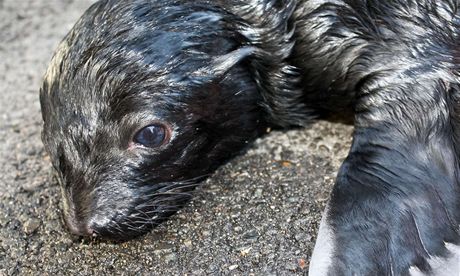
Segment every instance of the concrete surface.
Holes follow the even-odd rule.
[[[0,275],[99,275],[103,274],[200,275],[285,275],[306,274],[320,216],[338,168],[348,150],[352,128],[346,125],[328,122],[314,123],[310,129],[275,132],[260,140],[246,153],[222,168],[199,189],[193,202],[167,222],[144,237],[121,244],[78,239],[68,234],[61,221],[59,188],[52,176],[49,159],[44,152],[40,138],[41,122],[38,92],[42,75],[56,45],[92,0],[0,0],[0,256]]]

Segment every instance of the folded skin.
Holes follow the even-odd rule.
[[[355,112],[355,133],[352,148],[340,171],[322,222],[310,269],[310,275],[392,275],[458,273],[460,209],[459,202],[459,115],[458,39],[459,5],[455,0],[391,1],[364,0],[254,1],[133,1],[99,1],[88,10],[60,46],[47,72],[41,92],[45,145],[60,176],[69,228],[76,234],[122,239],[139,236],[172,214],[188,200],[196,184],[259,135],[267,125],[287,126],[306,125],[316,114]]]

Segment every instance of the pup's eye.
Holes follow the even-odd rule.
[[[160,124],[152,124],[140,130],[134,137],[134,142],[138,144],[140,144],[146,147],[153,148],[161,146],[165,141],[167,138],[167,134],[168,136],[167,130],[165,126]]]

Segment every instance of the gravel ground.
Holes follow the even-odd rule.
[[[41,121],[38,93],[42,75],[55,47],[83,11],[94,1],[82,0],[0,0],[0,257],[0,275],[91,275],[98,274],[209,275],[293,275],[306,274],[319,220],[339,165],[346,155],[351,139],[352,126],[323,121],[315,123],[308,129],[283,132],[276,131],[261,139],[245,154],[235,159],[219,170],[199,188],[193,201],[170,220],[144,237],[125,243],[114,243],[80,239],[68,234],[61,220],[59,188],[52,176],[49,158],[44,151],[40,138]]]

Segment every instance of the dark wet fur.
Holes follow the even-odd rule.
[[[215,68],[222,64],[217,58],[237,48],[240,37],[228,27],[228,21],[217,22],[223,11],[209,6],[207,13],[203,12],[203,5],[191,4],[177,6],[166,11],[166,7],[173,6],[173,2],[160,1],[156,4],[149,1],[135,1],[130,4],[113,1],[104,1],[92,6],[63,42],[73,49],[65,53],[52,70],[57,70],[58,78],[44,83],[41,99],[45,124],[43,138],[52,157],[54,166],[60,174],[66,199],[69,206],[67,217],[81,225],[91,223],[98,235],[119,239],[144,233],[183,206],[198,182],[257,137],[265,125],[259,103],[262,99],[250,74],[243,65]],[[175,138],[163,148],[132,151],[126,150],[136,130],[158,119],[175,124]],[[227,62],[233,58],[235,63],[244,57],[234,56],[223,60]],[[103,217],[109,220],[108,224],[98,225]],[[191,33],[187,28],[200,29],[200,33]],[[186,20],[172,21],[185,15]],[[184,32],[170,32],[178,29]]]
[[[332,194],[329,220],[337,235],[337,243],[345,246],[335,249],[333,275],[363,275],[404,274],[413,265],[426,272],[430,270],[426,258],[447,255],[443,242],[459,244],[460,207],[459,196],[460,85],[458,72],[460,3],[454,0],[392,1],[371,0],[317,1],[262,0],[248,1],[100,1],[91,7],[65,39],[49,69],[40,94],[44,121],[43,139],[61,179],[71,222],[80,228],[89,225],[99,236],[123,239],[144,233],[172,214],[189,200],[197,183],[262,133],[269,124],[283,127],[307,125],[311,118],[322,114],[354,112],[356,129],[350,154],[341,169]],[[135,130],[158,118],[176,124],[177,135],[169,144],[158,150],[126,150]]]

